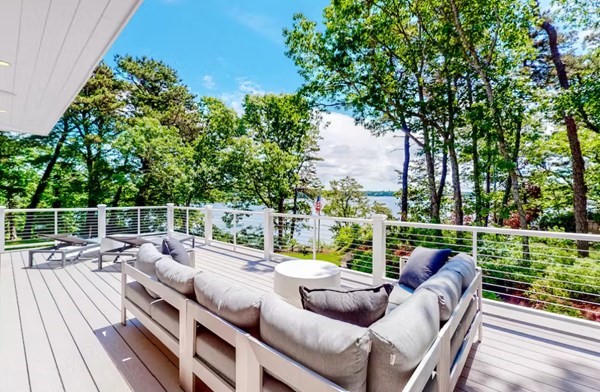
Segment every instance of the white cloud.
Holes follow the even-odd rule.
[[[202,78],[202,83],[204,87],[210,90],[214,89],[216,87],[216,83],[213,76],[211,75],[204,75]]]
[[[390,134],[378,137],[371,135],[370,131],[359,125],[355,124],[354,119],[349,116],[338,113],[328,113],[323,115],[323,123],[329,126],[322,126],[321,133],[322,139],[319,143],[321,150],[320,155],[324,160],[317,163],[317,173],[323,184],[327,186],[329,181],[348,176],[355,178],[367,190],[398,190],[397,174],[395,170],[402,168],[403,152],[403,139]]]
[[[243,113],[243,100],[246,94],[265,94],[266,92],[260,85],[252,81],[245,78],[237,78],[238,85],[238,89],[236,91],[223,93],[220,97],[223,101],[233,108],[239,114]]]

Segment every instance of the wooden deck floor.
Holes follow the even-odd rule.
[[[13,252],[0,254],[0,391],[140,391],[180,391],[177,381],[177,359],[134,318],[125,328],[119,324],[120,292],[119,265],[110,264],[102,271],[98,271],[94,260],[84,260],[61,269],[59,262],[45,262],[43,255],[37,255],[35,268],[26,268],[27,252]],[[578,327],[553,319],[488,304],[485,309],[483,342],[473,349],[457,388],[464,391],[600,391],[600,334],[594,328]],[[273,263],[266,262],[256,253],[235,253],[227,249],[201,246],[197,251],[197,266],[262,291],[271,291],[273,284]],[[344,279],[344,285],[355,286],[361,283]]]

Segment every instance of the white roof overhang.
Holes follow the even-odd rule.
[[[89,78],[91,73],[142,2],[142,0],[1,0],[0,5],[0,130],[22,132],[43,135],[48,134]]]

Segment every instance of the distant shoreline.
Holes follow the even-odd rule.
[[[385,197],[394,197],[396,192],[394,191],[365,191],[363,192],[366,196]]]

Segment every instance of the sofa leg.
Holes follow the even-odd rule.
[[[128,325],[127,324],[127,312],[125,307],[123,306],[122,305],[121,314],[121,324],[124,326]]]

